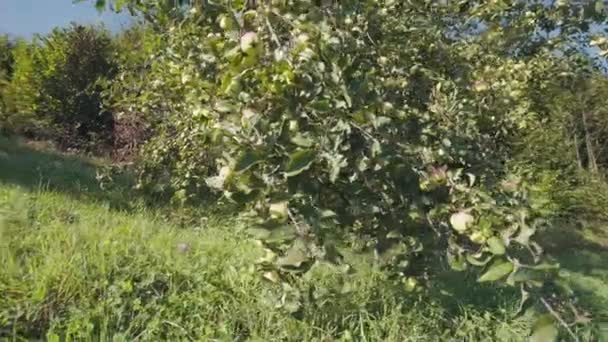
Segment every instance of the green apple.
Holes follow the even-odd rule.
[[[258,45],[259,43],[257,33],[253,32],[247,32],[241,37],[240,44],[241,49],[244,53],[248,54],[254,51]]]

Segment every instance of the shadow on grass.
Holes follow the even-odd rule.
[[[539,241],[545,250],[547,257],[560,264],[560,284],[571,292],[579,307],[591,313],[592,319],[596,322],[608,322],[608,227],[605,222],[560,222],[548,231],[541,234],[542,241]],[[476,281],[478,275],[476,271],[457,272],[446,269],[436,271],[437,276],[433,280],[431,291],[433,298],[438,298],[444,308],[448,309],[450,313],[457,314],[464,308],[468,307],[506,313],[517,311],[521,297],[520,288],[488,284],[481,284]]]
[[[110,189],[102,189],[97,180],[97,173],[102,166],[76,156],[68,156],[48,150],[32,147],[18,140],[0,136],[0,183],[15,184],[31,191],[47,190],[64,193],[78,200],[105,202],[113,209],[122,210],[133,210],[142,204],[148,207],[163,208],[170,202],[165,199],[150,199],[131,191],[133,183],[129,177],[121,176]],[[543,244],[548,254],[555,258],[566,272],[566,283],[574,290],[582,305],[591,309],[594,315],[608,320],[608,236],[607,229],[599,229],[601,223],[588,223],[582,226],[571,223],[565,223],[542,236],[549,238]],[[476,282],[477,273],[471,272],[462,273],[442,270],[433,281],[432,290],[434,298],[439,298],[444,307],[455,314],[465,306],[495,310],[512,311],[519,303],[519,289],[501,286],[483,285]],[[196,216],[185,212],[184,217]]]
[[[590,309],[594,317],[602,321],[608,321],[608,230],[605,222],[561,222],[545,235],[549,238],[543,244],[547,253],[559,262],[564,275],[564,283],[574,292],[575,296],[582,306]]]
[[[132,182],[126,175],[116,179],[110,189],[102,189],[97,179],[97,172],[102,168],[92,162],[76,156],[65,155],[42,148],[33,147],[17,139],[0,136],[0,183],[17,185],[31,191],[43,190],[64,193],[79,200],[90,200],[108,202],[114,209],[129,209],[136,198],[135,194],[131,191]]]
[[[448,313],[455,315],[461,314],[462,310],[466,308],[489,310],[493,312],[509,315],[516,311],[521,298],[521,294],[518,288],[510,287],[502,285],[482,284],[476,282],[479,274],[473,271],[459,272],[448,270],[439,271],[431,284],[430,293],[432,298],[438,299],[442,307],[448,310]]]
[[[113,176],[112,181],[102,188],[98,179],[98,173],[103,171],[106,165],[103,161],[96,162],[79,156],[62,154],[57,152],[50,148],[34,146],[18,139],[0,136],[0,183],[17,185],[32,192],[43,190],[66,194],[75,199],[81,201],[103,202],[113,210],[134,211],[144,208],[158,210],[164,217],[172,219],[175,224],[186,227],[196,222],[197,218],[209,215],[227,215],[236,209],[233,205],[218,206],[215,197],[201,198],[196,206],[175,204],[168,193],[159,193],[153,194],[145,193],[132,189],[135,184],[133,178],[126,172]]]

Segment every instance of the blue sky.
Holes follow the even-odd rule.
[[[131,19],[127,14],[118,14],[108,11],[100,13],[96,10],[92,1],[87,1],[73,5],[72,0],[0,0],[0,34],[8,33],[13,36],[30,37],[35,33],[47,33],[57,26],[67,26],[72,21],[80,23],[103,23],[109,28],[116,31],[123,27],[128,26]]]

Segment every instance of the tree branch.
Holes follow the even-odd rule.
[[[566,330],[576,342],[580,341],[578,338],[570,328],[568,325],[561,317],[550,305],[542,296],[540,299],[543,304],[547,309],[557,320]]]

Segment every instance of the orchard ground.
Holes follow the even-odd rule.
[[[418,291],[408,292],[403,285],[388,281],[385,275],[373,266],[373,259],[366,255],[353,255],[350,269],[320,262],[291,286],[266,280],[254,263],[266,253],[253,239],[246,238],[247,221],[232,212],[207,204],[199,208],[179,208],[133,195],[127,177],[101,189],[95,171],[105,165],[103,160],[91,160],[59,153],[41,144],[0,137],[0,283],[0,338],[12,340],[168,340],[349,341],[527,341],[536,314],[545,310],[541,304],[531,305],[522,314],[516,314],[520,298],[519,289],[476,284],[476,274],[457,274],[438,264],[437,275]],[[541,241],[548,253],[559,262],[566,280],[564,284],[587,312],[579,312],[582,322],[587,316],[591,322],[570,327],[582,341],[608,340],[608,224],[604,222],[564,223],[555,226],[550,241]],[[562,330],[562,339],[570,338]]]

